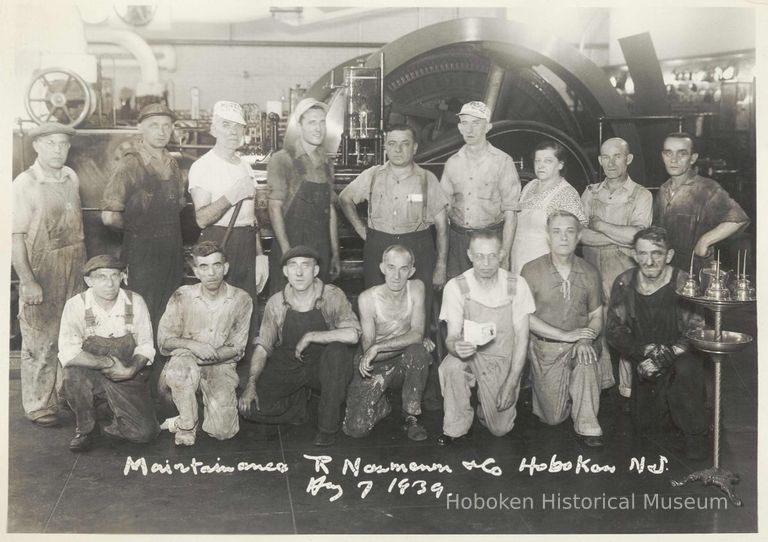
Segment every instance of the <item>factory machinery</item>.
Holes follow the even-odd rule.
[[[658,62],[649,36],[620,41],[636,86],[633,111],[600,67],[570,45],[529,25],[500,19],[476,18],[452,20],[421,28],[386,45],[378,51],[351,59],[320,77],[304,94],[329,104],[325,150],[335,158],[338,191],[366,167],[383,162],[383,130],[390,124],[404,122],[415,128],[420,140],[416,161],[440,176],[444,162],[464,144],[458,131],[456,114],[464,102],[480,99],[491,107],[493,128],[487,135],[492,144],[513,156],[524,183],[533,178],[532,150],[542,139],[554,139],[566,147],[566,178],[579,192],[600,178],[596,159],[601,141],[614,135],[628,140],[634,155],[629,174],[647,186],[658,186],[665,178],[658,151],[663,133],[681,128],[697,131],[696,115],[671,115]],[[123,146],[129,144],[136,128],[126,126],[147,101],[159,101],[163,96],[137,98],[134,111],[125,110],[100,75],[96,84],[87,84],[76,73],[53,68],[35,74],[27,90],[27,111],[34,121],[56,120],[79,127],[67,161],[80,175],[88,254],[119,251],[119,237],[101,224],[99,208],[106,179]],[[271,152],[279,148],[285,119],[246,104],[247,128],[243,154],[251,162],[258,185],[257,212],[265,237],[272,237],[266,207],[266,168]],[[208,120],[199,110],[194,88],[192,110],[181,115],[171,146],[184,170],[212,145]],[[345,220],[341,232],[344,277],[359,276],[361,243]],[[35,157],[22,125],[14,137],[14,176],[30,165]],[[184,243],[192,244],[199,234],[190,204],[183,214]],[[290,103],[298,101],[300,89],[292,89]]]

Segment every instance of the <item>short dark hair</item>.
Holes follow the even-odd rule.
[[[499,236],[498,232],[488,229],[479,229],[473,231],[470,236],[469,244],[476,240],[495,240],[501,245],[502,241],[500,236]]]
[[[669,243],[667,230],[665,228],[657,226],[651,226],[637,232],[634,236],[632,245],[635,247],[639,240],[646,240],[658,245],[663,246],[667,249],[671,248]]]
[[[382,263],[390,252],[397,252],[402,254],[406,254],[410,256],[411,265],[415,265],[415,256],[412,250],[408,247],[398,244],[392,244],[385,249],[382,254]]]
[[[691,141],[691,154],[697,152],[697,142],[695,136],[687,132],[680,131],[678,132],[670,132],[665,136],[664,141],[669,138],[682,139],[687,139]]]
[[[220,246],[216,242],[205,240],[207,241],[202,241],[194,245],[191,250],[192,265],[194,265],[196,257],[206,257],[217,252],[222,254],[223,260],[227,261],[226,255]]]
[[[553,151],[557,160],[565,164],[566,160],[565,159],[566,150],[564,146],[557,142],[553,140],[544,140],[537,144],[533,151],[533,156],[534,158],[537,151],[549,149]]]
[[[556,209],[550,213],[547,217],[546,222],[547,228],[555,218],[560,217],[572,218],[576,222],[579,232],[582,228],[582,224],[578,217],[574,214],[566,210],[560,209]]]
[[[386,131],[386,135],[392,132],[397,131],[408,131],[411,133],[414,143],[419,144],[418,137],[414,128],[405,123],[397,123],[388,127]]]

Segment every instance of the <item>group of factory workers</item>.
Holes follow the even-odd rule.
[[[575,434],[589,446],[604,445],[598,415],[601,390],[615,385],[609,344],[619,359],[619,389],[639,430],[658,428],[668,419],[684,433],[686,453],[694,459],[706,455],[705,381],[701,358],[692,355],[684,334],[703,325],[702,317],[676,297],[692,253],[695,273],[711,260],[714,244],[742,230],[750,221],[738,204],[714,181],[695,174],[695,139],[687,133],[669,133],[660,152],[669,176],[656,197],[627,175],[633,157],[626,141],[615,137],[602,143],[599,159],[606,179],[587,188],[581,197],[563,176],[565,149],[553,140],[539,143],[533,155],[536,177],[523,190],[512,158],[486,141],[492,113],[482,101],[465,103],[457,117],[465,145],[447,161],[441,180],[412,161],[419,145],[414,129],[404,124],[391,126],[386,135],[386,163],[366,169],[337,196],[334,190],[333,167],[324,149],[326,104],[308,98],[299,103],[290,119],[284,148],[268,164],[269,214],[275,236],[269,256],[264,255],[254,209],[254,184],[248,164],[238,155],[246,124],[240,104],[223,101],[215,103],[211,128],[216,145],[190,167],[188,187],[202,234],[191,252],[191,269],[199,282],[183,286],[184,262],[179,213],[185,204],[185,183],[175,160],[166,149],[177,117],[166,105],[150,104],[139,113],[137,142],[122,154],[104,190],[101,221],[123,235],[121,257],[99,254],[86,261],[77,173],[65,165],[74,129],[57,123],[43,123],[30,132],[38,160],[13,181],[12,263],[20,281],[22,403],[27,417],[41,427],[56,426],[65,403],[75,414],[76,432],[69,449],[82,452],[92,447],[97,423],[106,437],[147,443],[167,428],[178,445],[193,445],[199,428],[217,440],[237,435],[240,416],[252,422],[265,439],[281,424],[304,424],[311,390],[320,391],[314,445],[331,446],[340,427],[350,437],[362,437],[391,412],[387,389],[401,389],[403,429],[412,441],[428,438],[419,418],[423,406],[445,411],[439,446],[471,437],[475,412],[471,405],[471,387],[477,387],[479,421],[497,437],[513,429],[521,387],[531,386],[533,413],[551,426],[572,417]],[[330,284],[340,273],[337,205],[364,242],[364,282],[356,314],[342,289]],[[429,337],[433,290],[444,288],[439,317],[447,325],[445,359],[432,364],[433,341]],[[269,279],[272,291],[259,327],[255,301]],[[165,400],[179,412],[159,425],[155,410]],[[246,358],[249,374],[238,399],[237,361]],[[356,205],[368,201],[367,224],[359,217]],[[198,391],[205,411],[200,422]],[[584,259],[574,253],[581,242]]]

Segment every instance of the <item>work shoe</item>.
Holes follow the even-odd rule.
[[[314,446],[323,447],[332,446],[335,442],[335,433],[329,433],[318,429],[313,442]]]
[[[436,441],[439,446],[448,446],[453,444],[457,442],[467,441],[472,439],[472,429],[471,427],[467,433],[458,437],[452,437],[444,433],[437,438]]]
[[[88,451],[92,448],[93,444],[93,439],[92,432],[87,433],[83,433],[77,432],[73,438],[70,442],[69,447],[70,451],[75,452],[84,452]]]
[[[195,431],[176,431],[174,439],[175,445],[180,446],[191,446],[195,444],[196,439],[196,435]]]
[[[427,434],[426,430],[419,422],[416,416],[412,415],[406,416],[404,424],[401,428],[406,432],[409,439],[413,441],[422,441],[427,439]]]
[[[55,414],[46,414],[32,421],[38,426],[47,428],[59,426],[60,422],[59,417]]]
[[[577,437],[588,447],[592,448],[596,448],[604,446],[603,436],[599,435],[578,435],[577,433]]]

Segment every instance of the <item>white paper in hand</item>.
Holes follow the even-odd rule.
[[[464,341],[474,344],[476,346],[481,346],[487,344],[496,337],[496,326],[495,322],[480,323],[465,319],[464,322]]]

